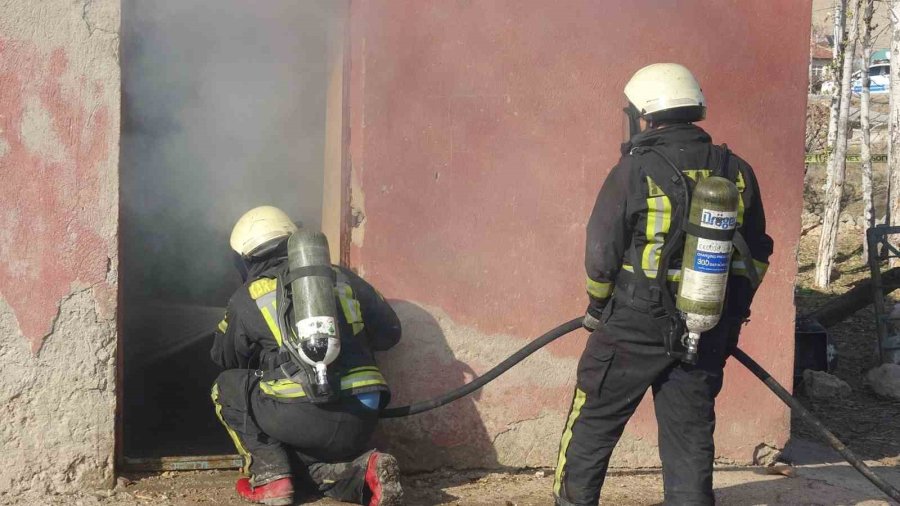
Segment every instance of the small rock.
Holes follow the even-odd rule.
[[[175,474],[175,472],[173,471],[166,471],[160,474],[160,476],[163,478],[174,478]]]
[[[879,460],[879,462],[886,466],[900,467],[900,455],[896,455],[898,456],[893,456],[885,457]]]
[[[896,364],[884,364],[869,371],[866,376],[868,383],[877,395],[884,397],[900,400],[900,365]]]
[[[537,478],[543,478],[546,476],[546,472],[544,470],[540,470],[536,472],[535,472],[534,476]]]
[[[761,443],[754,449],[753,460],[754,464],[761,466],[772,466],[781,458],[782,454],[781,450],[765,443]]]
[[[127,478],[123,477],[118,477],[116,481],[115,490],[120,490],[125,488],[133,483],[132,481]]]
[[[807,370],[803,371],[803,383],[806,394],[810,397],[816,399],[827,399],[847,397],[852,394],[852,390],[849,384],[833,375],[821,371]]]
[[[796,472],[792,466],[783,464],[775,465],[766,468],[766,473],[772,475],[780,475],[788,477],[793,478],[797,476]]]

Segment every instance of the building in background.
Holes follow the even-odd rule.
[[[454,2],[410,0],[351,0],[336,14],[339,30],[329,32],[320,88],[325,101],[321,167],[297,167],[299,186],[305,170],[322,171],[323,199],[320,225],[331,237],[336,257],[378,285],[404,320],[404,342],[380,358],[399,404],[430,397],[471,380],[544,331],[583,312],[586,302],[583,285],[584,228],[598,188],[620,153],[624,83],[636,69],[656,61],[679,61],[695,71],[709,100],[708,131],[756,166],[776,251],[741,345],[788,385],[792,374],[794,307],[792,303],[803,188],[803,154],[811,8],[810,1],[737,3],[573,0],[564,7],[545,1]],[[136,198],[186,198],[199,192],[142,192],[118,177],[157,177],[119,164],[120,135],[147,118],[119,117],[122,71],[129,80],[128,61],[119,66],[121,4],[114,0],[84,2],[45,0],[0,5],[0,193],[0,394],[4,407],[0,436],[7,459],[21,464],[0,469],[0,491],[60,491],[111,484],[114,463],[127,464],[121,431],[116,435],[116,397],[128,372],[117,358],[133,344],[120,319],[131,310],[120,289],[134,279],[129,262],[161,253],[131,247],[119,224],[120,208]],[[398,454],[409,471],[440,467],[553,466],[585,333],[580,331],[554,343],[472,397],[417,417],[383,423],[379,444]],[[747,372],[731,363],[719,402],[716,449],[724,459],[748,463],[757,444],[783,445],[789,436],[789,411]],[[643,403],[615,454],[615,466],[645,466],[657,463],[652,403]],[[209,126],[211,139],[255,116],[249,114]],[[185,17],[185,30],[215,30]],[[167,227],[188,228],[191,217],[182,215]],[[267,178],[266,167],[253,167],[246,177]],[[261,7],[253,23],[264,23],[272,14]],[[250,73],[247,84],[276,77]],[[181,248],[198,247],[180,233]],[[208,65],[197,64],[196,73],[214,72]],[[232,199],[226,184],[217,197]],[[227,245],[227,237],[203,237]],[[138,98],[125,93],[124,107]],[[238,36],[257,40],[251,30]]]

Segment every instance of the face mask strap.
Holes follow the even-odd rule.
[[[633,104],[629,103],[623,110],[628,120],[629,140],[641,132],[640,121],[640,113]]]

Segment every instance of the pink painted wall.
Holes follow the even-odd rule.
[[[793,361],[793,288],[801,208],[810,2],[664,0],[482,1],[353,0],[351,10],[351,71],[350,84],[352,205],[361,222],[352,232],[351,263],[391,299],[405,301],[434,318],[432,337],[443,334],[445,346],[416,350],[421,337],[408,330],[402,349],[385,357],[399,400],[417,400],[479,374],[532,337],[582,312],[586,303],[583,285],[584,228],[601,182],[619,157],[622,127],[623,85],[635,70],[654,61],[677,61],[694,70],[709,100],[709,119],[701,125],[756,167],[777,252],[754,309],[754,320],[743,336],[743,347],[788,385]],[[402,452],[415,444],[409,431],[423,438],[430,455],[405,452],[418,465],[551,464],[570,397],[576,361],[587,337],[581,332],[557,342],[535,361],[534,375],[501,380],[484,391],[481,399],[448,407],[426,421],[386,426],[385,438]],[[785,407],[738,365],[730,363],[719,407],[718,449],[723,457],[747,462],[757,442],[784,443],[790,418]],[[656,429],[650,406],[643,406],[632,423],[618,462],[628,466],[651,462]],[[498,437],[523,420],[540,420],[528,436],[536,441],[526,455],[498,447]],[[480,424],[478,440],[464,435]],[[494,450],[494,461],[473,456]],[[464,411],[467,423],[454,423]]]
[[[73,284],[95,288],[107,312],[114,311],[115,291],[106,278],[111,259],[106,255],[115,251],[115,237],[103,236],[104,221],[114,219],[101,206],[105,190],[98,167],[117,146],[117,138],[111,141],[108,127],[112,116],[119,113],[102,103],[94,106],[65,86],[71,64],[65,46],[43,50],[29,41],[0,40],[3,65],[0,70],[0,131],[4,132],[1,164],[5,167],[0,200],[3,204],[0,219],[4,238],[0,263],[0,292],[14,312],[22,333],[36,353],[50,333],[62,299],[72,291]],[[81,75],[82,91],[95,99],[103,95],[105,84],[101,81],[91,81]]]
[[[118,52],[119,1],[99,0],[78,3],[67,0],[46,0],[39,2],[7,2],[0,4],[0,403],[3,407],[0,440],[6,459],[17,464],[0,468],[0,490],[25,503],[41,502],[47,494],[106,487],[113,483],[117,272],[119,107],[120,87]]]

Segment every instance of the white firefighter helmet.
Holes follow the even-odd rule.
[[[657,63],[642,68],[635,73],[624,88],[625,95],[640,117],[652,122],[657,122],[662,120],[697,121],[705,119],[706,101],[698,82],[690,71],[682,65],[674,63]]]
[[[299,229],[284,211],[272,206],[260,206],[248,211],[237,220],[230,237],[230,244],[233,250],[244,257],[253,256],[261,247],[277,239],[286,238]]]

